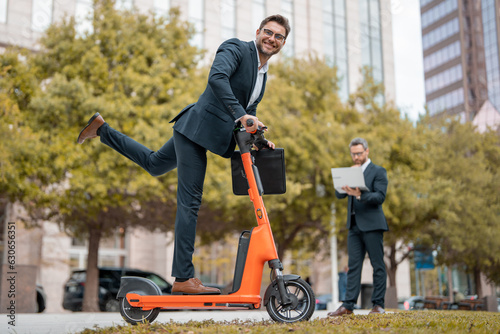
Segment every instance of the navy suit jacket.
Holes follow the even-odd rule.
[[[256,107],[263,97],[267,76],[266,72],[261,93],[255,102],[248,106],[258,76],[258,54],[254,42],[243,42],[234,38],[223,42],[218,49],[210,71],[206,89],[196,103],[189,105],[180,112],[171,122],[175,122],[174,129],[194,142],[216,154],[227,158],[232,155],[236,144],[233,135],[236,120],[247,114],[256,115]]]
[[[360,202],[353,196],[348,196],[348,205],[347,228],[351,228],[351,214],[352,208],[354,205],[356,224],[360,230],[364,232],[378,230],[388,231],[388,226],[382,207],[382,205],[385,199],[388,183],[387,173],[385,168],[374,164],[370,162],[364,172],[365,184],[368,187],[369,191],[361,193]],[[347,194],[341,194],[335,191],[336,197],[340,199],[345,198]]]

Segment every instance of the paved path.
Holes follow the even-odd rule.
[[[119,313],[110,312],[94,313],[87,313],[77,312],[73,313],[53,314],[54,313],[29,314],[20,314],[16,315],[16,325],[12,326],[8,324],[9,319],[4,314],[0,314],[0,333],[17,334],[69,334],[78,333],[87,328],[91,329],[97,327],[102,328],[126,324]],[[260,310],[244,311],[184,311],[162,312],[154,322],[168,322],[172,321],[183,323],[193,320],[200,321],[212,319],[216,321],[229,321],[237,319],[243,320],[253,320],[258,321],[271,319],[265,309]],[[313,318],[323,318],[327,316],[328,311],[318,310],[313,314]],[[355,314],[368,314],[369,310],[355,310]]]

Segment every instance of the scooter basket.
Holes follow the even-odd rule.
[[[267,149],[258,151],[253,150],[251,153],[254,159],[254,164],[258,169],[263,188],[263,195],[278,194],[284,194],[286,191],[286,180],[285,169],[284,148],[277,148],[274,150]],[[236,195],[248,195],[248,191],[249,187],[244,170],[241,158],[240,151],[235,151],[231,158],[233,193]]]

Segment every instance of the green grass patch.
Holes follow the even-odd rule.
[[[452,333],[477,333],[500,334],[500,314],[488,312],[454,311],[411,311],[409,312],[400,312],[378,315],[353,315],[331,318],[316,319],[306,322],[290,324],[281,324],[270,321],[215,321],[211,320],[201,321],[190,321],[186,323],[180,323],[172,321],[166,323],[156,322],[148,324],[118,326],[99,329],[88,329],[80,334],[109,334],[122,333],[126,334],[169,333],[189,334],[208,333],[242,333],[246,334],[259,333],[271,334],[276,333],[309,333],[313,334],[332,333]]]

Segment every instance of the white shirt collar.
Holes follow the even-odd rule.
[[[361,166],[363,172],[366,170],[367,166],[371,163],[371,159],[368,158],[366,162]]]

